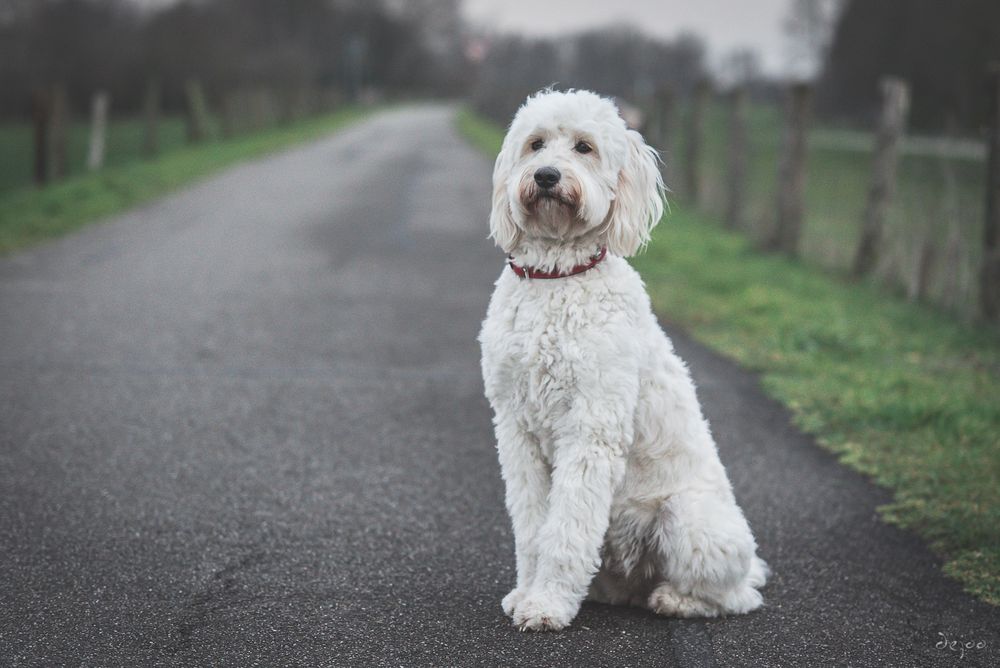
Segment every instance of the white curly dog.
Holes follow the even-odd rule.
[[[686,367],[659,326],[639,276],[624,259],[643,247],[663,211],[663,188],[656,152],[625,124],[613,102],[588,91],[543,91],[528,99],[514,117],[495,164],[490,230],[492,238],[511,258],[497,281],[480,336],[485,392],[493,408],[498,451],[515,538],[517,584],[501,604],[520,630],[559,630],[571,623],[585,598],[606,603],[642,606],[664,615],[703,617],[749,612],[761,606],[767,566],[756,554],[756,542],[732,491]]]

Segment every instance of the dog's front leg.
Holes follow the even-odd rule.
[[[592,580],[600,565],[600,549],[608,526],[614,485],[624,468],[623,458],[619,450],[592,438],[584,438],[582,443],[567,444],[558,448],[554,461],[548,513],[537,540],[538,558],[536,572],[528,592],[515,607],[512,622],[522,630],[558,630],[567,626],[576,615]]]
[[[542,457],[538,443],[533,436],[521,427],[513,417],[498,412],[496,426],[499,459],[506,488],[506,507],[511,518],[515,541],[517,579],[515,588],[500,602],[506,615],[511,616],[516,605],[524,597],[535,574],[538,555],[537,548],[537,536],[546,515],[550,485],[550,474],[549,467]]]

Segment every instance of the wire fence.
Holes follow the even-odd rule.
[[[888,190],[874,182],[877,127],[868,132],[835,128],[808,122],[804,132],[805,152],[802,168],[801,225],[789,254],[832,271],[849,274],[855,269],[864,222],[873,197],[885,200],[877,255],[866,277],[911,300],[928,302],[968,320],[980,315],[987,179],[987,151],[985,142],[947,137],[902,137],[894,157],[894,179]],[[790,176],[780,168],[789,144],[788,114],[776,105],[746,104],[732,94],[711,97],[707,105],[690,101],[671,110],[653,109],[647,131],[663,153],[667,182],[676,197],[742,231],[759,247],[772,248],[778,222],[779,198]],[[703,108],[701,121],[690,118]],[[698,165],[695,174],[688,167],[693,161]],[[733,111],[736,104],[744,104],[742,111]]]

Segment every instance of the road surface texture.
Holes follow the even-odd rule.
[[[61,240],[0,260],[0,666],[954,666],[995,665],[1000,655],[999,612],[964,595],[918,538],[879,522],[875,508],[890,498],[790,427],[788,413],[761,394],[756,378],[676,333],[675,343],[692,368],[727,467],[774,575],[765,591],[768,607],[749,616],[708,621],[665,620],[643,611],[586,604],[570,630],[557,634],[522,634],[512,629],[498,603],[513,584],[513,549],[474,340],[503,257],[485,240],[491,165],[455,134],[452,108],[429,106],[387,112],[314,144],[238,167],[165,199]],[[941,647],[944,638],[983,644],[963,651]]]

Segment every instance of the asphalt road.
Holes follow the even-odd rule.
[[[690,362],[724,459],[774,576],[765,591],[768,607],[752,615],[704,622],[658,618],[643,611],[586,604],[572,628],[560,634],[520,634],[511,628],[498,604],[513,582],[513,552],[474,339],[502,258],[485,239],[490,165],[456,136],[448,107],[420,107],[389,112],[320,142],[245,165],[114,220],[0,262],[0,666],[501,666],[868,666],[995,665],[1000,658],[1000,616],[941,575],[939,562],[914,535],[881,524],[874,509],[889,496],[847,469],[790,427],[787,413],[761,394],[756,378],[672,331],[679,351]],[[986,647],[948,650],[938,634]]]

